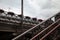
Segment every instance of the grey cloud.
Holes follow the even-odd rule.
[[[37,16],[37,18],[41,18],[45,19],[49,17],[50,17],[55,14],[59,11],[58,6],[60,6],[60,4],[58,2],[57,4],[58,0],[56,3],[56,0],[55,1],[54,3],[54,1],[50,0],[45,0],[45,2],[41,1],[42,0],[37,0],[38,1],[35,0],[33,1],[37,1],[35,2],[37,3],[33,6],[33,4],[32,6],[33,2],[32,3],[30,6],[33,8],[35,8],[35,11],[34,10],[33,14],[31,13],[34,9],[31,11],[29,9],[28,13],[31,14],[32,14],[31,17],[32,15]],[[40,7],[42,9],[38,10],[40,9],[36,10],[36,8],[37,8]],[[36,7],[35,6],[35,5],[38,6]],[[30,9],[32,8],[27,8]],[[39,3],[40,2],[42,3]],[[34,13],[35,12],[35,15]],[[51,16],[51,14],[52,14],[52,15]]]
[[[27,15],[28,16],[40,18],[45,19],[51,16],[55,14],[60,11],[60,0],[24,0],[24,15],[26,16]],[[17,14],[17,10],[16,12],[15,7],[16,9],[20,9],[19,11],[22,9],[20,8],[21,6],[20,7],[21,3],[21,0],[0,0],[1,5],[2,4],[4,4],[4,7],[6,4],[6,6],[14,8],[14,9]],[[21,12],[19,12],[19,13],[20,13]],[[51,14],[52,14],[52,15],[51,15]]]
[[[2,4],[7,5],[14,7],[19,8],[20,6],[21,1],[19,0],[0,0],[0,3],[4,3]]]

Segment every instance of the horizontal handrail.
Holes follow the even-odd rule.
[[[32,30],[41,24],[45,22],[53,17],[57,15],[56,13],[55,15],[42,22],[31,28],[23,33],[12,39],[13,40],[15,40],[22,36],[28,32]]]

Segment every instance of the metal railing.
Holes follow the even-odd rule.
[[[38,39],[39,40],[41,38],[47,33],[59,24],[60,20],[60,19],[58,20],[46,28],[33,37],[29,40],[37,40]]]
[[[56,16],[58,14],[55,14],[55,15],[42,22],[31,28],[23,33],[12,39],[13,40],[14,40],[24,37],[22,36],[26,36],[24,35],[28,33],[28,32],[32,32],[34,34],[33,32],[35,31],[33,31],[36,27],[37,29],[40,28],[41,29],[41,26],[40,25],[44,23],[48,20]],[[39,32],[43,30],[44,29],[41,30]],[[36,34],[35,33],[35,35],[36,35]]]
[[[58,25],[53,28],[53,29],[43,36],[40,40],[44,40],[47,36],[57,29],[60,25],[59,23]]]

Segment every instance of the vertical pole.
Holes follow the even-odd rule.
[[[23,0],[21,0],[21,17],[22,15],[21,22],[21,26],[23,29]]]

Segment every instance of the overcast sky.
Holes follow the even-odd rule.
[[[25,15],[32,17],[37,17],[39,19],[46,19],[50,17],[60,11],[60,0],[24,0],[24,15],[27,16]],[[0,8],[5,10],[8,11],[12,11],[17,14],[20,14],[21,8],[21,0],[0,0]]]

